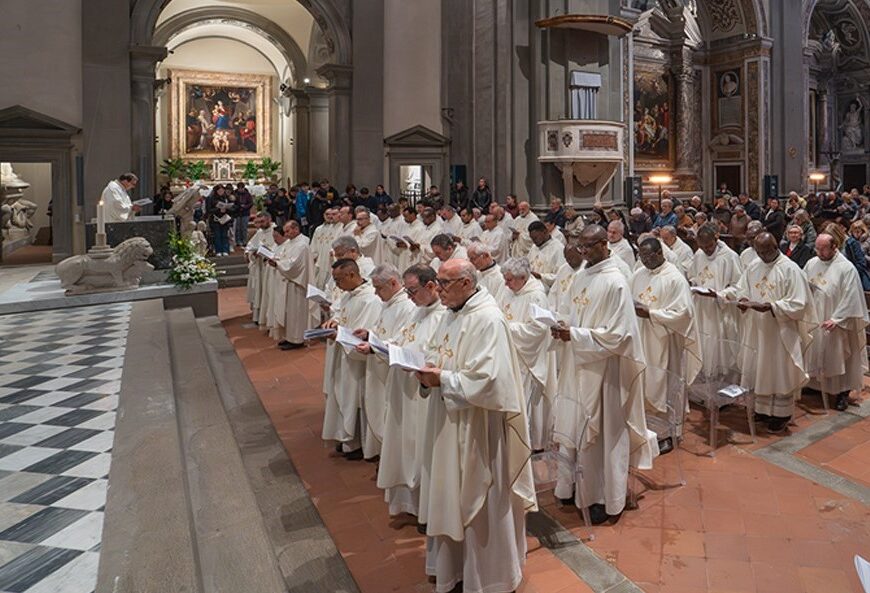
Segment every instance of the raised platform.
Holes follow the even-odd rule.
[[[58,278],[52,273],[41,273],[30,281],[17,284],[0,294],[0,315],[114,303],[162,299],[165,309],[192,308],[196,317],[212,316],[217,314],[217,296],[218,284],[216,280],[196,285],[188,290],[183,290],[173,285],[163,283],[144,285],[137,289],[82,295],[66,296]]]

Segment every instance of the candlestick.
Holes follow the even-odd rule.
[[[99,200],[97,207],[97,239],[96,243],[101,245],[101,238],[104,243],[105,241],[105,221],[104,204],[102,200]]]

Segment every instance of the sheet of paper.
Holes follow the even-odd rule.
[[[745,394],[747,391],[738,385],[730,385],[721,389],[717,393],[721,396],[731,398],[736,398],[741,396]]]
[[[554,327],[558,326],[558,320],[553,312],[547,309],[545,309],[534,304],[531,304],[531,310],[532,318],[542,323],[548,327]]]
[[[856,554],[854,558],[855,567],[860,581],[865,593],[870,593],[870,563],[861,556]]]
[[[372,349],[380,353],[388,356],[389,352],[388,344],[381,340],[377,335],[369,331],[368,342]]]
[[[418,350],[409,348],[404,348],[393,344],[389,344],[389,364],[392,366],[397,366],[404,369],[414,371],[422,370],[426,366],[425,362],[425,358],[422,352]]]
[[[221,201],[219,201],[216,206],[220,209],[228,209],[232,207],[232,204],[227,202]]]
[[[306,298],[308,299],[327,306],[331,306],[331,302],[328,298],[327,294],[315,286],[308,283]]]
[[[412,239],[406,235],[403,239],[404,241],[405,242],[411,245],[420,245]]]
[[[312,340],[328,338],[334,336],[336,333],[336,329],[316,328],[305,330],[302,337],[306,340]]]
[[[226,214],[225,214],[219,218],[218,221],[221,224],[225,224],[229,223],[232,219],[230,215]]]
[[[405,241],[403,238],[396,235],[390,235],[388,238],[396,242],[397,243],[404,243]]]
[[[266,258],[267,259],[274,260],[276,254],[270,249],[262,244],[258,248],[256,253]]]
[[[693,286],[691,287],[690,288],[691,292],[698,294],[711,294],[715,291],[705,287]]]
[[[336,341],[346,347],[352,349],[360,344],[364,344],[366,342],[353,335],[353,331],[344,326],[338,326],[338,330],[336,336]]]
[[[152,204],[153,202],[151,198],[144,198],[132,202],[133,205],[139,206],[143,206]]]

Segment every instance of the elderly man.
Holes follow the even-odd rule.
[[[751,220],[751,218],[747,215],[743,206],[738,205],[735,208],[729,224],[729,232],[734,239],[734,245],[737,245],[743,241],[746,235],[747,228]]]
[[[699,228],[697,235],[698,249],[694,254],[687,275],[691,284],[706,291],[697,291],[694,296],[697,321],[701,346],[704,375],[713,376],[725,369],[731,368],[738,353],[739,327],[738,314],[734,307],[721,301],[722,297],[735,295],[742,271],[738,255],[720,240],[718,231],[714,225],[708,224]]]
[[[423,448],[422,437],[426,424],[426,401],[420,398],[420,384],[414,375],[398,367],[389,367],[385,384],[386,405],[381,456],[378,469],[377,486],[385,490],[385,497],[391,517],[404,512],[417,517],[419,513],[419,492],[422,462],[425,452]],[[404,289],[416,308],[407,318],[405,323],[392,342],[399,346],[422,350],[431,337],[446,309],[442,305],[438,296],[435,271],[429,267],[418,264],[407,269],[403,274]]]
[[[456,244],[451,235],[444,233],[436,235],[431,241],[430,245],[435,257],[429,264],[436,272],[444,262],[450,259],[468,259],[466,249],[460,245]]]
[[[619,516],[625,505],[629,466],[648,470],[657,451],[655,443],[647,434],[641,377],[645,364],[631,291],[624,277],[614,265],[608,249],[606,231],[598,225],[589,225],[582,232],[577,246],[586,262],[586,269],[576,274],[571,291],[571,315],[566,324],[552,329],[553,337],[566,343],[572,350],[574,365],[560,370],[558,394],[565,400],[564,409],[557,408],[555,430],[563,455],[572,460],[575,456],[583,469],[583,499],[591,504],[590,512],[593,523],[599,524],[607,520],[607,516]],[[555,493],[564,503],[580,505],[580,493],[575,490],[573,471],[560,473]],[[589,420],[582,442],[580,431],[588,416]]]
[[[492,255],[496,262],[500,263],[506,260],[509,254],[510,236],[498,222],[494,214],[487,214],[484,221],[484,230],[481,236],[481,241],[489,248]]]
[[[555,354],[549,350],[551,339],[547,327],[532,318],[532,304],[545,309],[548,305],[546,292],[542,283],[531,275],[531,268],[526,258],[511,258],[502,266],[505,288],[501,292],[499,301],[509,326],[520,364],[527,416],[529,420],[531,445],[534,451],[543,451],[549,444],[551,411],[556,387],[556,375]]]
[[[358,460],[363,458],[362,441],[367,425],[360,419],[360,410],[365,392],[366,360],[359,357],[353,349],[334,342],[334,354],[327,357],[324,372],[324,392],[326,397],[322,438],[339,443],[335,450],[342,453],[349,459]],[[343,295],[335,306],[335,315],[324,323],[325,328],[337,328],[341,326],[351,330],[355,328],[374,327],[383,308],[371,284],[362,277],[356,260],[340,258],[333,264],[332,279]]]
[[[690,247],[678,237],[674,226],[667,225],[660,228],[660,238],[664,244],[673,254],[672,262],[676,265],[684,275],[691,264],[693,253]]]
[[[137,186],[138,178],[134,173],[124,173],[115,180],[110,181],[102,193],[100,200],[103,206],[104,219],[106,223],[127,221],[132,218],[132,214],[139,212],[140,208],[139,206],[132,204],[128,192]]]
[[[487,291],[478,289],[474,265],[463,260],[448,260],[439,270],[437,280],[441,301],[448,309],[427,345],[427,366],[417,374],[428,398],[427,427],[424,439],[427,460],[423,463],[419,521],[427,525],[426,573],[435,576],[435,591],[448,592],[461,581],[465,592],[508,593],[520,586],[526,550],[525,512],[537,510],[530,460],[530,449],[519,361],[512,345],[509,327],[494,298]]]
[[[474,266],[479,274],[478,280],[480,285],[488,291],[498,302],[500,293],[504,288],[503,277],[499,266],[492,256],[490,249],[484,244],[480,242],[474,242],[467,248],[468,259]]]
[[[661,210],[656,217],[652,228],[660,228],[666,226],[676,226],[677,222],[677,217],[673,210],[673,205],[670,199],[663,199],[661,202]]]
[[[624,261],[632,269],[636,264],[636,259],[634,251],[631,245],[624,236],[624,224],[618,220],[609,221],[607,228],[608,244],[611,253]]]
[[[269,260],[269,264],[274,267],[282,281],[276,287],[277,295],[276,300],[274,337],[279,340],[278,345],[281,350],[290,350],[304,347],[304,331],[318,324],[319,318],[316,304],[306,300],[307,286],[311,283],[312,277],[313,262],[309,246],[309,239],[301,233],[301,228],[298,222],[290,220],[283,227],[283,240],[274,260]],[[279,296],[282,288],[284,292],[284,300]]]
[[[739,204],[744,208],[747,215],[753,220],[760,221],[762,217],[761,207],[745,193],[740,193],[738,197]]]
[[[543,283],[544,288],[548,291],[552,285],[560,266],[565,262],[563,252],[564,248],[563,244],[551,238],[545,224],[539,221],[535,221],[529,225],[528,231],[534,245],[529,252],[527,258],[529,262],[532,275]]]
[[[332,254],[335,260],[342,259],[350,259],[355,261],[363,278],[369,279],[376,264],[368,257],[361,254],[359,247],[356,241],[353,237],[342,235],[335,239],[332,244]],[[326,293],[330,295],[330,300],[335,304],[341,296],[341,290],[333,281],[334,275],[331,276],[324,289]]]
[[[384,342],[393,342],[399,337],[402,328],[412,314],[414,306],[403,289],[398,270],[389,263],[375,267],[371,276],[371,283],[375,293],[383,303],[375,324],[354,329],[354,335],[367,342],[356,346],[356,353],[366,357],[365,388],[361,408],[361,423],[364,427],[362,443],[363,455],[365,459],[374,459],[381,454],[384,430],[386,399],[386,382],[389,369],[388,357],[381,353],[374,352],[368,343],[371,333]]]
[[[512,232],[511,254],[515,257],[522,257],[528,255],[533,243],[529,234],[529,227],[533,222],[540,221],[535,213],[531,211],[530,205],[526,200],[518,203],[518,213],[514,220],[514,224]]]
[[[461,219],[457,216],[456,211],[451,205],[445,205],[439,210],[440,218],[440,225],[443,232],[451,235],[452,236],[458,236],[462,225]]]
[[[755,407],[758,419],[767,422],[768,431],[775,433],[785,429],[793,413],[795,400],[808,380],[808,361],[805,355],[812,339],[810,333],[816,318],[809,283],[800,268],[780,253],[775,237],[771,233],[762,232],[755,238],[754,247],[758,257],[744,272],[738,284],[739,309],[744,312],[743,327],[743,344],[750,345],[739,353],[739,367],[741,371],[741,386],[755,391]]]
[[[380,231],[372,222],[369,210],[365,206],[360,206],[355,209],[356,226],[352,235],[357,242],[361,253],[367,257],[373,260],[376,264],[383,263],[383,245]]]
[[[331,253],[333,241],[338,237],[342,228],[336,219],[337,213],[336,209],[329,208],[324,211],[324,223],[318,226],[313,232],[310,245],[315,265],[314,283],[319,289],[324,289],[331,276],[332,257]]]
[[[631,288],[639,321],[640,337],[647,364],[643,377],[645,398],[651,413],[667,421],[670,413],[685,414],[685,400],[668,401],[669,397],[676,392],[681,398],[685,390],[680,388],[678,379],[682,379],[689,386],[694,380],[701,366],[701,356],[692,297],[689,285],[682,273],[675,265],[665,261],[661,243],[652,237],[639,244],[639,257],[643,265],[634,275]],[[682,434],[670,434],[670,428],[666,435],[659,434],[659,448],[663,454],[673,449],[673,440]]]
[[[259,213],[255,218],[254,223],[256,230],[247,244],[244,251],[248,264],[249,270],[246,295],[252,311],[252,318],[255,323],[259,320],[259,311],[262,301],[263,276],[265,260],[256,253],[261,245],[273,250],[275,246],[272,234],[272,219],[268,213]]]
[[[411,265],[419,262],[421,257],[420,236],[423,232],[423,222],[418,218],[416,209],[408,207],[403,210],[404,227],[403,228],[404,233],[390,241],[390,246],[398,262],[397,269],[404,269]]]
[[[805,269],[812,291],[817,317],[822,323],[814,330],[810,354],[810,370],[814,386],[821,388],[822,392],[836,394],[835,409],[842,411],[847,409],[850,390],[859,391],[863,388],[863,378],[868,369],[865,329],[868,323],[867,308],[859,276],[855,267],[836,247],[834,237],[823,232],[816,239],[816,257],[810,260]]]
[[[764,229],[760,221],[754,220],[748,224],[746,234],[746,241],[747,245],[745,249],[739,253],[739,257],[742,269],[745,270],[754,262],[758,259],[754,244],[755,239]]]

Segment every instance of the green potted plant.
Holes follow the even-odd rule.
[[[176,159],[167,159],[163,161],[160,169],[160,173],[168,178],[171,183],[176,182],[181,179],[184,178],[187,172],[187,166],[183,160],[183,159],[178,158]]]
[[[249,160],[246,164],[243,171],[242,178],[246,180],[249,186],[255,184],[260,168],[260,167],[254,160]]]
[[[188,162],[186,166],[187,174],[188,178],[192,181],[199,181],[205,179],[207,175],[207,166],[204,160],[200,160],[195,162]]]
[[[272,181],[277,181],[277,173],[283,164],[279,161],[274,161],[269,157],[265,157],[260,164],[260,170],[265,178]]]

